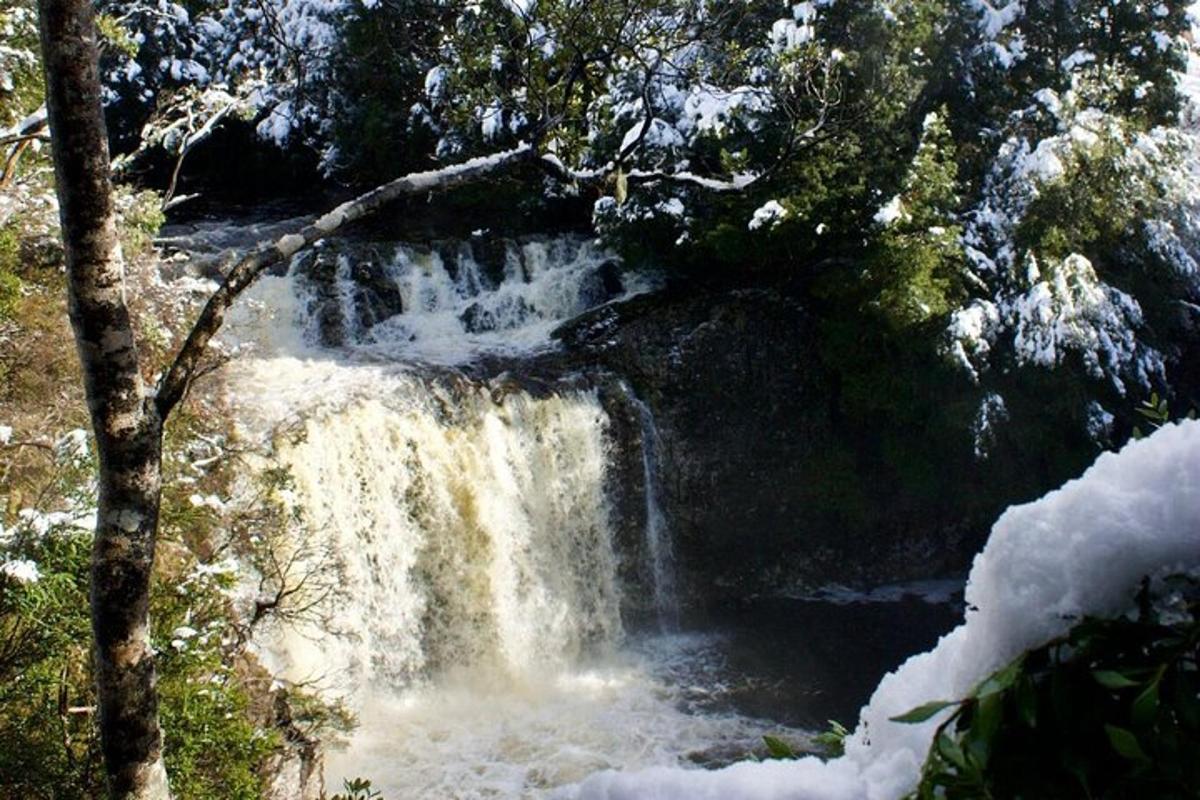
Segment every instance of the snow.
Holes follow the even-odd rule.
[[[1014,0],[998,8],[994,6],[987,0],[969,0],[968,7],[972,8],[979,13],[978,28],[986,39],[995,39],[1005,29],[1017,20],[1024,12],[1024,5],[1022,0]]]
[[[878,210],[874,216],[874,221],[886,227],[900,219],[906,215],[900,195],[896,195],[890,199],[887,203]]]
[[[41,575],[36,563],[29,560],[11,560],[0,564],[0,573],[8,578],[21,584],[30,584],[39,582]]]
[[[769,201],[755,211],[748,225],[748,229],[752,231],[762,228],[773,229],[789,215],[787,209],[774,199]]]
[[[1098,402],[1092,400],[1086,408],[1086,429],[1091,439],[1099,444],[1108,441],[1115,423],[1115,416],[1109,412]]]
[[[1200,570],[1200,421],[1169,425],[1116,453],[1104,453],[1082,477],[1030,504],[1012,507],[1000,517],[983,552],[977,556],[967,585],[965,621],[928,652],[914,657],[882,679],[846,744],[846,756],[826,762],[810,757],[794,761],[745,762],[715,771],[681,768],[660,768],[628,773],[605,770],[553,795],[564,800],[696,800],[896,800],[914,790],[934,732],[949,711],[919,725],[893,723],[889,719],[927,702],[966,697],[983,679],[1022,653],[1066,633],[1084,615],[1113,617],[1134,610],[1137,589],[1142,577]]]
[[[0,445],[7,445],[11,440],[13,433],[13,428],[10,426],[0,425]]]
[[[56,457],[61,461],[83,462],[89,457],[89,441],[87,432],[82,429],[73,429],[62,436],[55,444],[54,448]]]
[[[696,135],[711,134],[721,139],[729,132],[730,124],[736,119],[744,120],[748,130],[756,130],[758,126],[757,118],[772,110],[773,104],[768,92],[748,86],[741,86],[731,90],[724,90],[708,85],[699,85],[691,88],[683,102],[684,129],[689,125]]]
[[[985,460],[990,454],[991,449],[995,443],[996,429],[997,425],[1007,419],[1008,413],[1003,397],[994,391],[985,396],[979,407],[971,428],[974,441],[974,455],[979,460]]]
[[[206,495],[194,494],[189,497],[189,502],[193,507],[202,508],[208,508],[219,513],[226,509],[226,504],[222,499],[215,495]]]
[[[496,139],[505,131],[504,112],[498,101],[494,101],[477,112],[480,119],[481,132],[485,140],[491,141]]]
[[[1135,375],[1139,384],[1147,385],[1165,370],[1160,353],[1139,343],[1135,331],[1141,327],[1143,320],[1141,307],[1133,297],[1100,281],[1091,262],[1081,254],[1072,254],[1053,267],[1048,278],[1043,279],[1036,261],[1030,256],[1029,270],[1033,285],[1025,292],[1002,304],[1002,313],[1015,333],[1013,345],[1019,363],[1051,367],[1060,364],[1069,353],[1078,353],[1091,376],[1100,379],[1108,376],[1119,393],[1125,394],[1125,382],[1118,376],[1125,374]]]
[[[779,19],[773,24],[770,34],[771,49],[775,52],[785,52],[796,49],[813,40],[816,34],[812,25],[805,23],[798,23],[791,19]]]
[[[1062,103],[1060,97],[1054,90],[1047,88],[1043,88],[1034,93],[1033,98],[1040,104],[1050,113],[1056,117],[1060,116],[1062,109]]]
[[[625,152],[634,146],[641,138],[641,144],[649,150],[662,150],[681,147],[685,144],[683,137],[676,128],[671,126],[661,119],[655,118],[650,121],[648,125],[644,122],[639,122],[631,127],[624,136],[620,148],[620,152]],[[643,138],[643,128],[646,132]]]

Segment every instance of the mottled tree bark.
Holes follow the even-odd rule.
[[[91,596],[101,740],[111,796],[120,800],[168,798],[170,794],[162,756],[153,656],[149,639],[149,591],[159,507],[161,423],[156,407],[146,401],[131,317],[124,295],[123,270],[117,237],[106,130],[102,116],[97,43],[91,0],[39,0],[41,42],[62,230],[67,264],[69,313],[82,367],[99,459],[99,496],[91,579]]]

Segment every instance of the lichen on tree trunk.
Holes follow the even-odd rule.
[[[149,591],[159,510],[161,425],[156,409],[146,400],[131,316],[124,296],[123,269],[117,237],[106,130],[102,114],[94,14],[90,0],[39,0],[40,28],[61,224],[67,262],[68,308],[80,358],[99,459],[99,498],[93,557],[91,596],[101,739],[111,796],[124,800],[157,800],[170,796],[162,754],[162,739],[158,721],[154,660],[149,638]]]

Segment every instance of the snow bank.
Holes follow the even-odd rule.
[[[932,651],[914,657],[881,681],[846,745],[846,756],[826,763],[813,758],[790,762],[742,763],[717,771],[660,768],[633,773],[601,772],[558,795],[579,800],[659,800],[718,798],[729,800],[894,800],[914,789],[933,733],[943,716],[918,726],[893,723],[888,719],[930,700],[962,698],[982,679],[1020,654],[1068,631],[1082,615],[1117,615],[1130,609],[1141,577],[1157,573],[1200,569],[1200,421],[1168,426],[1116,453],[1106,453],[1079,479],[1035,502],[1007,510],[996,523],[986,548],[976,559],[966,591],[966,622],[944,637]]]

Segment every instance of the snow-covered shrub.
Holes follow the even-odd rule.
[[[34,3],[27,0],[1,0],[0,5],[0,128],[5,128],[16,123],[37,108],[41,101],[42,81],[38,51],[38,34],[36,8]]]
[[[943,350],[973,375],[1007,364],[1053,368],[1066,364],[1078,367],[1086,378],[1109,386],[1119,397],[1131,389],[1144,394],[1165,381],[1171,338],[1163,335],[1177,327],[1178,301],[1200,298],[1200,283],[1193,268],[1189,190],[1181,189],[1189,172],[1187,135],[1162,128],[1140,133],[1120,118],[1089,110],[1062,117],[1061,132],[1042,139],[1035,145],[1017,135],[1007,140],[987,177],[982,198],[970,214],[965,236],[974,297],[953,315]],[[979,315],[985,306],[994,313]]]
[[[7,796],[100,798],[106,796],[99,760],[88,593],[95,497],[92,458],[86,434],[81,429],[62,437],[55,449],[57,462],[43,497],[55,509],[26,508],[0,528],[0,792]],[[190,581],[188,593],[177,591],[178,582],[162,580],[162,572],[151,604],[154,627],[150,637],[158,657],[160,708],[166,736],[167,762],[175,796],[200,800],[259,797],[262,761],[280,745],[276,734],[248,714],[250,695],[237,673],[238,663],[226,657],[231,620],[227,595],[234,576],[213,576],[202,582]],[[173,557],[159,557],[171,570],[181,566]]]

